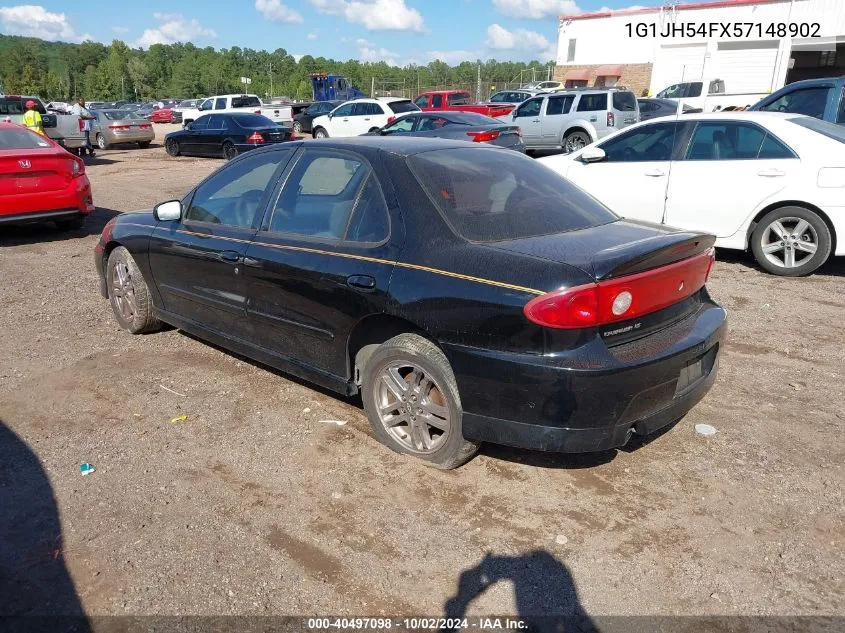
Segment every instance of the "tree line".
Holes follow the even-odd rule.
[[[272,52],[236,47],[218,50],[211,47],[199,48],[190,43],[154,44],[147,50],[131,48],[119,39],[109,45],[88,41],[78,44],[45,41],[33,38],[0,35],[0,85],[6,93],[39,96],[46,101],[71,101],[80,96],[90,101],[107,101],[123,99],[189,98],[244,91],[240,77],[251,77],[249,92],[263,96],[288,96],[295,99],[311,98],[310,72],[325,72],[343,75],[367,94],[373,81],[385,89],[403,86],[412,92],[418,87],[473,84],[477,79],[479,63],[484,82],[511,82],[532,76],[528,69],[537,68],[544,74],[546,67],[536,60],[528,63],[469,60],[453,66],[437,59],[424,66],[410,65],[400,69],[383,62],[340,61],[306,55],[297,60],[282,47]]]

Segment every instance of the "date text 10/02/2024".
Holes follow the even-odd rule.
[[[428,618],[422,617],[397,619],[387,618],[309,618],[307,622],[307,629],[313,631],[334,630],[366,630],[379,631],[395,629],[400,630],[422,631],[441,630],[463,630],[472,629],[482,631],[511,630],[524,630],[528,628],[528,624],[519,618],[497,618],[493,617],[465,618]]]
[[[731,22],[675,23],[667,22],[660,26],[655,23],[643,22],[630,22],[625,24],[629,38],[635,37],[688,38],[727,38],[732,39],[800,37],[821,38],[821,28],[819,23],[779,23]]]

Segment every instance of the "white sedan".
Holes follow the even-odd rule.
[[[358,136],[379,129],[391,122],[398,116],[408,112],[421,110],[409,99],[387,97],[380,99],[363,98],[345,102],[327,114],[314,119],[312,123],[312,134],[314,138],[343,137]]]
[[[709,232],[717,236],[716,247],[751,251],[761,266],[773,274],[789,276],[807,275],[823,264],[831,254],[845,256],[845,128],[805,116],[764,112],[726,112],[658,118],[634,125],[570,154],[540,158],[541,162],[581,187],[623,217]]]

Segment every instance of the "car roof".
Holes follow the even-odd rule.
[[[793,82],[786,85],[776,92],[779,92],[785,88],[793,88],[797,87],[818,85],[822,83],[832,83],[845,82],[845,75],[840,76],[828,77],[800,80]]]
[[[691,113],[683,114],[679,119],[683,121],[698,120],[723,120],[728,118],[736,120],[763,121],[781,121],[806,116],[797,113],[758,111],[719,111],[707,113]],[[649,119],[648,122],[674,119],[676,116],[671,116]]]
[[[294,141],[272,145],[252,151],[268,151],[281,150],[295,146],[303,146],[309,149],[319,147],[337,149],[358,149],[379,150],[399,156],[409,156],[437,150],[467,148],[488,149],[492,151],[502,151],[498,147],[464,141],[458,141],[441,138],[408,137],[396,136],[355,136],[357,137],[331,138],[317,140],[301,141]]]

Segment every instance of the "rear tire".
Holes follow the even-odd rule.
[[[367,132],[370,133],[377,132],[381,129],[377,127],[373,127]]]
[[[313,138],[318,139],[329,138],[329,134],[325,129],[321,127],[317,127],[313,133]]]
[[[580,130],[574,130],[567,133],[562,140],[562,147],[565,153],[571,153],[584,147],[592,142],[589,136],[584,132]]]
[[[173,157],[176,157],[180,155],[180,147],[178,142],[174,139],[168,139],[165,143],[165,147],[167,154]]]
[[[302,125],[300,121],[294,121],[292,126],[294,133],[298,134],[302,134],[303,132]]]
[[[751,236],[751,250],[760,266],[770,273],[777,275],[794,277],[807,275],[813,272],[826,262],[830,255],[832,247],[832,238],[829,228],[819,215],[805,207],[785,206],[772,211],[761,218]]]
[[[104,135],[98,132],[96,139],[98,148],[102,150],[107,150],[110,146]]]
[[[161,321],[154,316],[152,299],[147,285],[134,259],[126,248],[121,246],[114,249],[108,259],[106,277],[109,302],[121,328],[133,334],[138,334],[156,331],[162,327]]]
[[[232,143],[227,141],[222,145],[223,156],[227,161],[231,160],[238,156],[238,151],[236,147]]]
[[[63,220],[57,220],[55,223],[60,230],[65,231],[69,231],[78,230],[82,228],[85,220],[85,216],[81,216]]]
[[[453,469],[467,462],[478,450],[479,444],[465,440],[462,433],[462,407],[454,374],[443,352],[430,341],[416,334],[401,334],[380,345],[369,358],[362,372],[362,397],[364,408],[377,439],[396,452],[412,455],[442,469]]]

